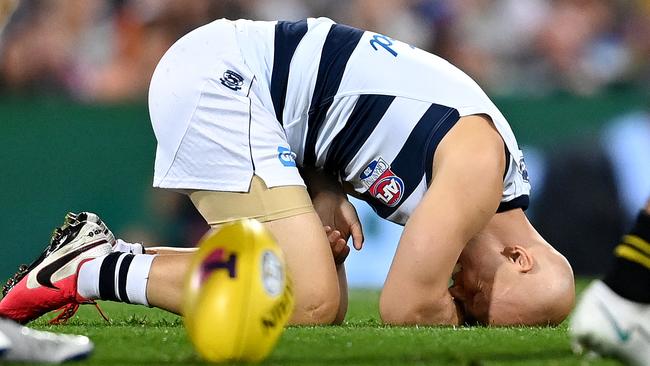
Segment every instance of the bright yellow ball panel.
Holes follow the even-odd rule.
[[[207,233],[200,243],[200,247],[193,260],[186,282],[183,311],[185,324],[189,337],[200,355],[206,359],[213,362],[236,361],[261,361],[271,352],[283,330],[293,310],[294,301],[283,255],[270,233],[256,220],[242,220],[222,227],[219,231]]]

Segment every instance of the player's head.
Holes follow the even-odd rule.
[[[483,324],[502,325],[555,325],[564,320],[574,306],[575,294],[573,272],[567,260],[547,243],[533,228],[520,210],[513,210],[495,216],[486,227],[468,243],[459,260],[462,270],[454,275],[454,285],[450,290],[452,294],[463,306],[467,318]]]

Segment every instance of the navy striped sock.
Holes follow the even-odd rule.
[[[119,252],[114,252],[105,257],[101,265],[99,276],[99,290],[101,299],[113,301],[119,301],[127,303],[131,303],[126,290],[127,276],[134,257],[136,255]]]
[[[614,253],[616,258],[613,267],[607,274],[603,281],[615,292],[623,297],[636,302],[646,303],[650,303],[650,215],[642,211],[639,215],[635,225],[629,234],[623,236],[621,242],[615,249]]]

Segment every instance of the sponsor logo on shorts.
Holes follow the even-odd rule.
[[[523,156],[522,156],[519,161],[518,164],[518,169],[522,177],[525,182],[529,182],[529,177],[525,161]]]
[[[238,90],[242,89],[244,79],[241,75],[236,72],[231,70],[228,70],[224,72],[223,76],[220,80],[221,84],[234,91],[238,91]]]
[[[296,154],[293,152],[288,148],[280,146],[279,145],[277,149],[278,153],[278,158],[281,163],[286,167],[296,167],[296,161],[295,163]]]
[[[404,190],[404,181],[392,171],[389,164],[380,157],[369,164],[360,176],[361,181],[364,187],[367,188],[370,194],[384,204],[390,207],[394,207],[398,205],[402,198]]]

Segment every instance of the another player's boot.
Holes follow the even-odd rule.
[[[576,309],[570,323],[570,329],[574,350],[578,352],[589,350],[601,355],[609,355],[619,357],[635,365],[650,365],[650,305],[630,301],[618,295],[601,281],[594,281],[585,292]]]
[[[11,343],[9,339],[0,331],[0,359],[2,359],[2,356],[10,349]],[[2,321],[1,318],[0,321]]]
[[[64,335],[30,329],[6,319],[0,319],[0,342],[4,339],[10,347],[7,347],[4,353],[0,355],[0,361],[58,363],[86,358],[93,351],[93,343],[85,336]]]
[[[74,314],[80,304],[93,302],[83,298],[77,294],[77,273],[82,263],[97,257],[111,253],[114,242],[114,237],[106,227],[95,222],[74,220],[67,217],[64,225],[60,228],[56,229],[49,245],[39,257],[30,266],[21,266],[16,274],[8,280],[3,289],[4,298],[0,302],[0,315],[14,320],[21,323],[25,323],[37,318],[50,311],[65,307],[64,312],[60,315],[60,319],[65,320]]]

